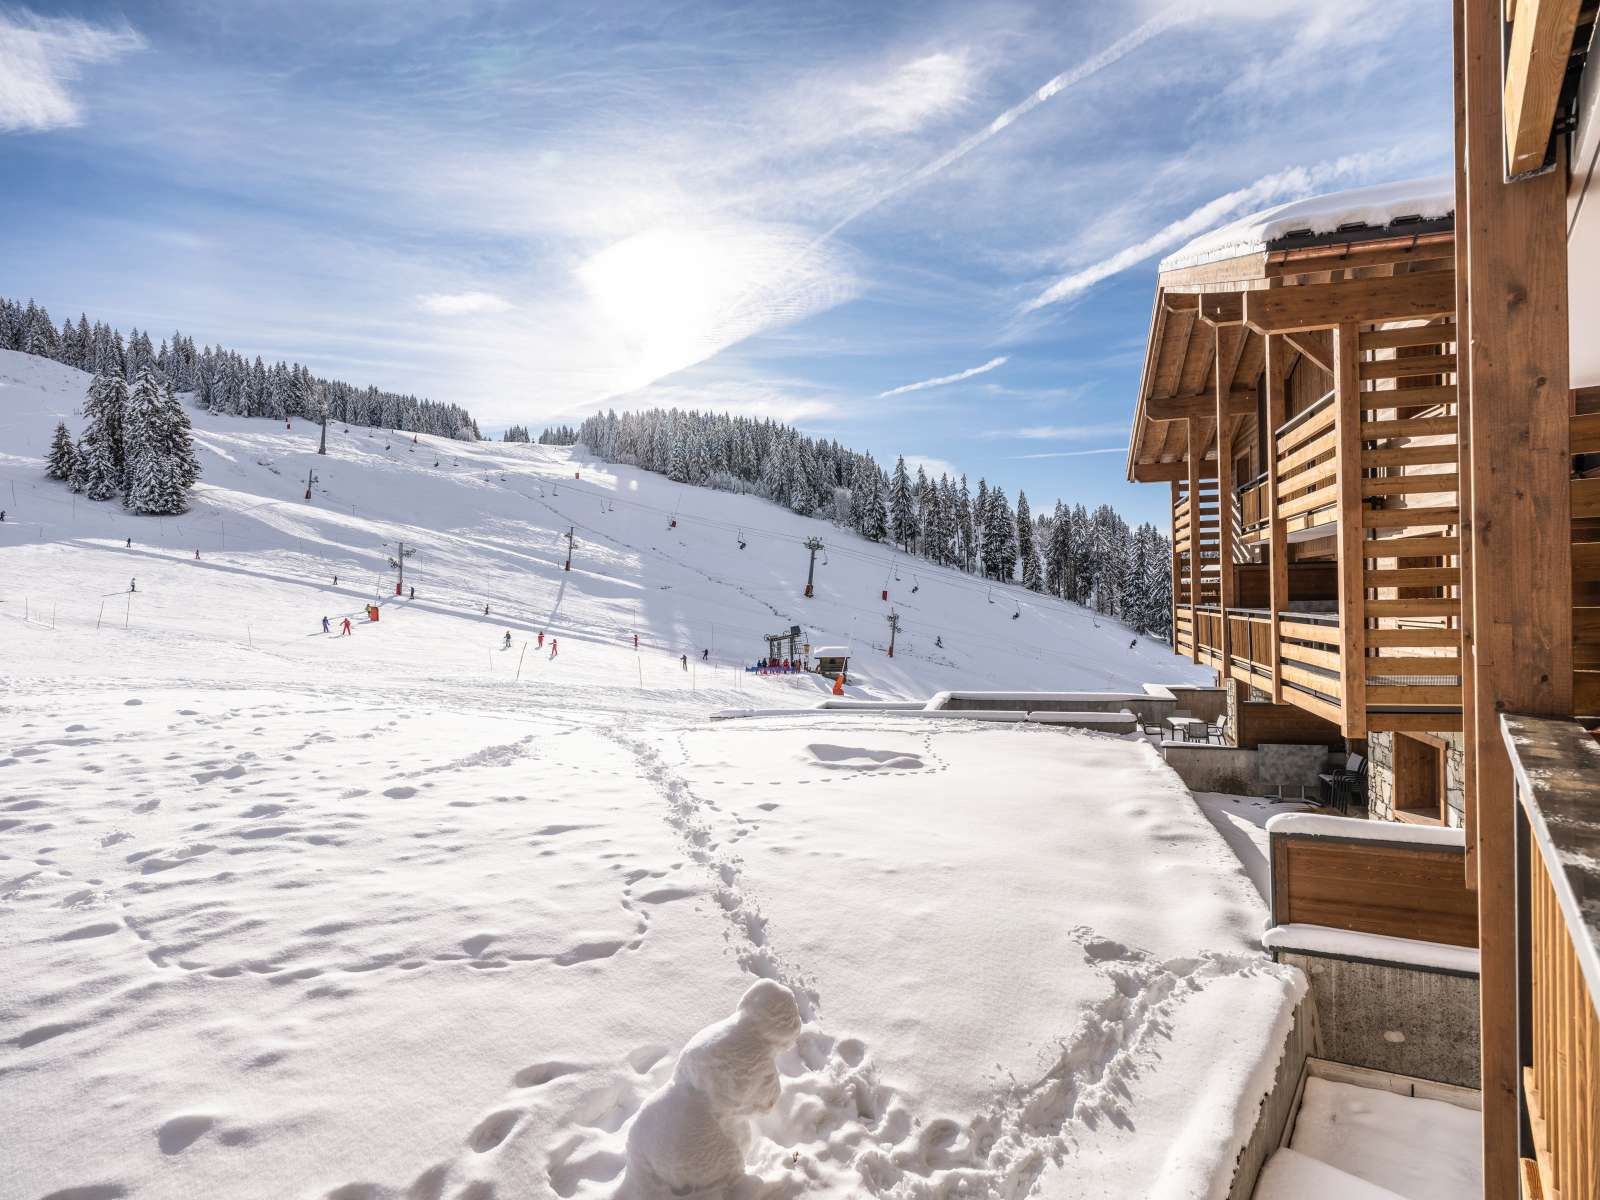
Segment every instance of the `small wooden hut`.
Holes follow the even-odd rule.
[[[836,646],[817,647],[813,652],[816,672],[831,679],[842,675],[848,684],[848,651],[846,647]]]

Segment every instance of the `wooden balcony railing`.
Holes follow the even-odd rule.
[[[1255,544],[1267,541],[1269,537],[1269,513],[1267,491],[1268,476],[1264,474],[1238,488],[1236,502],[1237,539],[1246,544]]]
[[[1504,715],[1501,728],[1513,764],[1517,799],[1517,849],[1520,892],[1518,931],[1518,1023],[1522,1052],[1523,1157],[1525,1188],[1534,1176],[1543,1196],[1572,1200],[1600,1200],[1600,911],[1600,744],[1577,721]]]
[[[1276,648],[1271,641],[1271,613],[1261,609],[1221,609],[1215,606],[1198,606],[1195,611],[1192,643],[1186,608],[1176,615],[1185,651],[1195,645],[1199,660],[1264,691],[1269,690],[1275,665],[1281,674],[1283,699],[1330,721],[1340,722],[1343,697],[1340,672],[1340,622],[1337,614],[1287,611],[1279,613],[1279,636]],[[1222,635],[1225,620],[1228,626],[1231,663],[1223,664]]]

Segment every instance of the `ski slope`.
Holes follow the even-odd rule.
[[[140,601],[147,621],[171,628],[258,630],[265,645],[309,630],[331,606],[359,613],[366,599],[394,599],[387,542],[415,546],[406,577],[418,594],[409,609],[455,625],[465,664],[498,632],[538,632],[596,645],[640,644],[709,661],[726,672],[766,654],[762,636],[799,624],[811,645],[846,645],[864,695],[922,698],[944,688],[1122,690],[1147,682],[1211,677],[1173,657],[1167,646],[1073,605],[909,559],[815,518],[803,518],[759,499],[677,484],[656,474],[588,461],[581,447],[459,442],[358,428],[330,427],[328,455],[316,455],[317,428],[192,412],[203,473],[191,513],[175,518],[134,517],[113,503],[92,503],[41,477],[39,465],[57,418],[73,424],[87,376],[53,362],[0,351],[0,504],[10,509],[0,546],[71,544],[84,553],[71,590],[35,598],[59,607],[125,588],[128,578],[180,563],[224,594],[231,573],[235,592],[219,611]],[[298,594],[304,629],[283,629],[261,604],[261,583],[275,584],[272,612]],[[811,601],[802,596],[812,535],[823,539]],[[901,616],[894,660],[886,658],[889,612]],[[567,529],[575,531],[572,570],[565,573]],[[301,499],[312,470],[318,478],[310,503]]]
[[[72,413],[88,380],[51,362],[0,354],[0,844],[0,1110],[5,1111],[3,1200],[189,1196],[395,1200],[651,1197],[625,1186],[630,1123],[695,1031],[727,1015],[755,978],[790,986],[805,1020],[774,1110],[758,1120],[737,1198],[1222,1196],[1304,981],[1260,952],[1263,901],[1211,822],[1143,739],[838,710],[711,724],[719,707],[791,708],[821,696],[825,680],[747,675],[763,634],[800,622],[814,644],[852,643],[856,696],[922,697],[941,687],[1116,689],[1180,675],[1165,648],[1071,607],[919,567],[896,580],[886,551],[761,503],[590,464],[574,449],[448,443],[337,428],[319,459],[313,430],[196,414],[205,482],[182,518],[135,518],[42,479],[41,456],[57,417]],[[386,545],[405,540],[417,598],[395,599]],[[893,661],[882,655],[884,574],[905,626]],[[813,601],[801,600],[806,535],[828,543]],[[350,637],[320,630],[349,614]]]

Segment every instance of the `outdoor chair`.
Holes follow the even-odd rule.
[[[1343,815],[1348,815],[1352,801],[1364,806],[1366,801],[1367,765],[1365,758],[1358,754],[1349,754],[1344,767],[1318,776],[1322,783],[1327,804]]]
[[[1226,744],[1226,737],[1228,722],[1228,716],[1224,712],[1218,719],[1216,724],[1207,728],[1206,732],[1208,740],[1213,740],[1219,744]]]

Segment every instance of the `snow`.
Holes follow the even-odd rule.
[[[1160,272],[1167,272],[1264,251],[1271,242],[1304,229],[1319,235],[1334,233],[1343,227],[1359,223],[1380,228],[1401,217],[1419,217],[1427,221],[1452,215],[1455,207],[1454,179],[1449,174],[1431,177],[1380,184],[1291,201],[1254,213],[1200,236],[1160,261]]]
[[[1232,850],[1263,901],[1270,903],[1271,872],[1269,838],[1266,831],[1269,822],[1277,817],[1312,807],[1307,802],[1296,800],[1277,800],[1220,793],[1193,792],[1194,800]],[[1194,745],[1198,743],[1171,743],[1164,741],[1160,745]]]
[[[1312,837],[1324,837],[1452,848],[1465,848],[1465,830],[1459,827],[1430,826],[1310,813],[1287,813],[1274,817],[1267,825],[1267,832]]]
[[[644,1102],[628,1130],[625,1190],[636,1196],[667,1198],[701,1190],[736,1185],[744,1174],[745,1156],[754,1138],[749,1117],[770,1112],[780,1100],[782,1082],[776,1056],[796,1042],[803,1025],[794,993],[779,983],[763,978],[749,987],[731,1016],[697,1033],[679,1054],[671,1077]]]
[[[847,647],[830,645],[813,648],[811,653],[812,659],[848,657],[850,652]]]
[[[1479,953],[1477,949],[1315,925],[1290,923],[1271,927],[1263,934],[1262,942],[1268,949],[1297,951],[1378,962],[1408,965],[1424,969],[1474,975],[1479,973]]]
[[[958,575],[926,568],[892,660],[882,656],[881,549],[758,502],[589,463],[579,448],[463,444],[335,427],[322,460],[311,429],[195,413],[204,477],[190,514],[156,520],[74,498],[39,474],[51,427],[81,398],[84,376],[46,361],[0,353],[0,615],[7,681],[0,755],[0,1106],[7,1114],[7,1194],[401,1197],[612,1197],[624,1183],[631,1134],[651,1096],[672,1091],[681,1050],[764,979],[791,989],[803,1020],[771,1112],[753,1112],[741,1197],[1222,1196],[1304,980],[1260,951],[1265,908],[1213,827],[1149,744],[1087,731],[819,707],[827,680],[746,674],[766,631],[796,623],[855,642],[853,698],[912,702],[952,687],[1132,690],[1173,670],[1164,650],[1071,606],[1028,597],[1015,625]],[[797,596],[806,560],[790,539],[813,531],[837,546],[809,604]],[[393,597],[384,544],[405,539],[416,600]],[[354,636],[323,637],[319,618],[349,614]],[[715,710],[774,709],[779,714],[712,725]],[[562,571],[567,525],[579,529],[572,572]],[[299,499],[310,467],[321,479],[313,504]]]
[[[1319,1200],[1395,1196],[1410,1200],[1450,1200],[1482,1194],[1480,1112],[1444,1101],[1312,1076],[1306,1083],[1289,1150],[1279,1151],[1267,1165],[1255,1194],[1257,1200]]]

